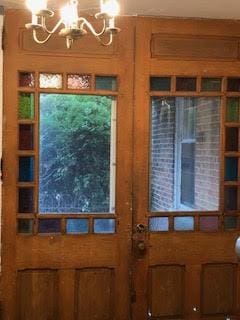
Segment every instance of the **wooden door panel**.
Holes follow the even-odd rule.
[[[89,320],[93,319],[100,320],[110,320],[114,319],[114,279],[114,269],[104,269],[91,269],[79,270],[77,273],[77,320]]]
[[[236,294],[237,272],[237,264],[208,264],[202,266],[201,285],[202,286],[201,293],[201,311],[203,315],[209,315],[209,316],[221,314],[233,314],[236,309]]]
[[[184,266],[178,265],[161,265],[149,268],[149,310],[151,317],[182,317],[184,308],[184,296],[185,288],[184,290],[185,280],[185,270]]]
[[[58,318],[58,292],[58,274],[56,270],[28,270],[24,271],[18,271],[17,278],[17,290],[18,312],[18,320],[29,320],[33,319],[40,320],[47,320],[45,319],[53,320]]]

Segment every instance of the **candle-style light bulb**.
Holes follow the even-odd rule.
[[[35,14],[42,10],[46,10],[47,8],[47,0],[26,0],[26,5],[28,9],[33,13],[31,14]]]
[[[70,28],[77,27],[78,20],[78,16],[77,1],[71,1],[70,3],[61,9],[61,16],[62,20],[66,27],[66,28]]]
[[[119,4],[117,0],[107,0],[105,1],[101,1],[101,12],[104,13],[108,14],[110,17],[114,17],[118,15],[120,10]]]

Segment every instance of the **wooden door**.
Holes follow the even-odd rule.
[[[23,27],[28,19],[23,11],[8,10],[5,17],[4,65],[4,169],[2,275],[3,300],[2,305],[2,319],[46,320],[71,319],[92,320],[129,319],[130,309],[130,298],[131,202],[131,143],[133,76],[133,34],[132,19],[118,19],[122,31],[110,47],[102,47],[90,36],[75,43],[70,51],[67,50],[63,39],[55,37],[44,46],[34,44],[30,33]],[[47,174],[57,177],[55,185],[57,192],[52,193],[50,186],[45,189],[45,179]],[[78,144],[78,154],[74,165],[67,160],[71,153],[68,148],[71,143],[73,149]],[[79,197],[77,188],[72,188],[76,178],[81,180],[81,190],[87,191]],[[98,194],[98,207],[91,207],[90,194]],[[72,164],[74,175],[68,172],[72,180],[61,180],[66,169],[70,170]],[[80,132],[74,123],[82,120],[82,127],[88,127],[88,133]],[[50,171],[52,164],[63,160],[69,163]],[[104,150],[106,158],[102,159],[94,156],[96,150]],[[96,191],[97,186],[102,184],[101,192],[106,195],[104,199]],[[101,177],[102,171],[106,171],[107,165],[107,184]],[[63,189],[71,190],[63,203]],[[64,134],[76,136],[73,140],[62,139]],[[99,172],[93,172],[91,168],[100,163]],[[92,151],[84,149],[86,144],[91,145]],[[77,144],[83,135],[86,139]],[[67,120],[70,111],[72,119]],[[89,127],[88,119],[93,119]],[[80,169],[84,161],[85,167]],[[94,122],[97,117],[99,122]]]
[[[150,19],[138,18],[136,32],[135,103],[134,122],[133,208],[134,212],[133,219],[134,277],[135,301],[132,305],[133,320],[158,319],[239,319],[239,264],[234,251],[235,241],[239,233],[239,87],[239,55],[238,51],[239,37],[239,22],[198,20]],[[179,133],[179,112],[187,120]]]

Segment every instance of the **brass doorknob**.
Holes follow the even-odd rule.
[[[144,241],[139,241],[137,245],[138,249],[141,251],[145,251],[146,250],[146,246]]]

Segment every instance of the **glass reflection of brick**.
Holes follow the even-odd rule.
[[[91,85],[91,76],[89,75],[83,75],[73,74],[69,74],[67,78],[67,85],[68,89],[90,89]]]

